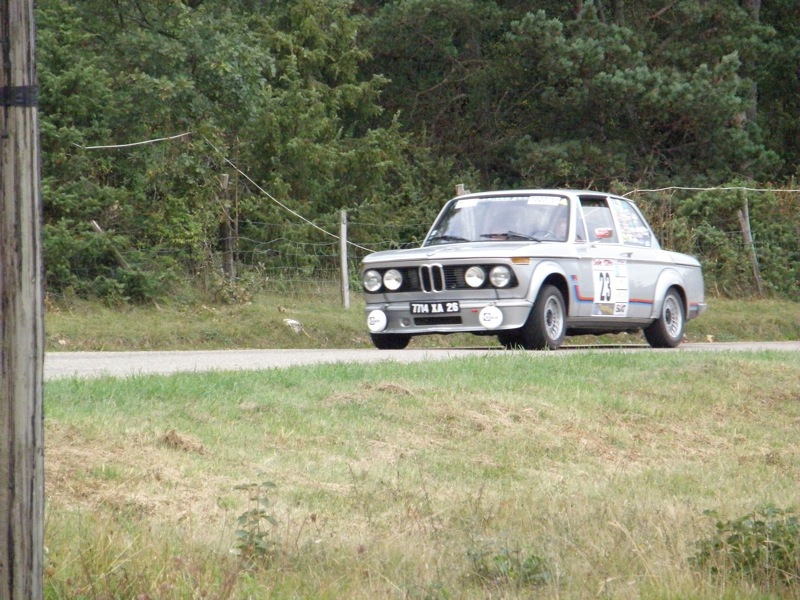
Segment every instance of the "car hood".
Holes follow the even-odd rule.
[[[448,260],[478,258],[508,258],[516,256],[541,257],[549,257],[562,256],[570,250],[570,244],[558,242],[544,242],[514,241],[492,242],[487,241],[449,244],[399,250],[390,250],[377,252],[366,256],[363,261],[364,265],[384,262],[409,261]]]

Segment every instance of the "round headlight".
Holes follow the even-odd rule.
[[[395,269],[390,269],[384,273],[383,278],[383,283],[386,288],[391,291],[395,291],[401,287],[403,280],[401,273]]]
[[[485,283],[486,275],[483,269],[477,266],[472,266],[467,269],[464,276],[467,285],[473,288],[479,288]]]
[[[376,292],[381,288],[382,280],[381,274],[375,270],[367,270],[362,275],[362,286],[369,292]]]
[[[506,266],[500,265],[493,268],[490,273],[490,281],[495,287],[502,288],[509,286],[512,280],[512,275],[511,270]]]

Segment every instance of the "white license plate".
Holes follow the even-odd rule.
[[[416,315],[452,314],[460,312],[460,307],[458,301],[452,301],[448,302],[436,302],[414,303],[410,303],[410,313]]]

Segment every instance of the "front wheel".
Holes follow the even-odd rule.
[[[497,337],[500,344],[506,349],[515,349],[523,347],[521,337],[520,330],[516,329],[512,330],[505,330],[498,333]]]
[[[519,338],[522,346],[526,349],[558,349],[563,342],[566,334],[566,307],[562,293],[557,287],[549,284],[542,286],[525,325],[521,328]]]
[[[651,325],[644,329],[644,336],[652,348],[675,348],[682,342],[685,324],[684,306],[681,296],[673,287],[667,293],[664,298],[659,316]]]
[[[409,335],[397,334],[370,334],[373,345],[378,349],[383,350],[401,350],[406,348],[410,342],[411,336]]]

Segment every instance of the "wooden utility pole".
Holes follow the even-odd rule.
[[[0,550],[0,600],[40,600],[43,593],[43,549],[44,491],[42,379],[43,367],[43,286],[41,242],[40,174],[37,106],[38,96],[34,57],[35,35],[33,0],[0,0],[0,344]]]

